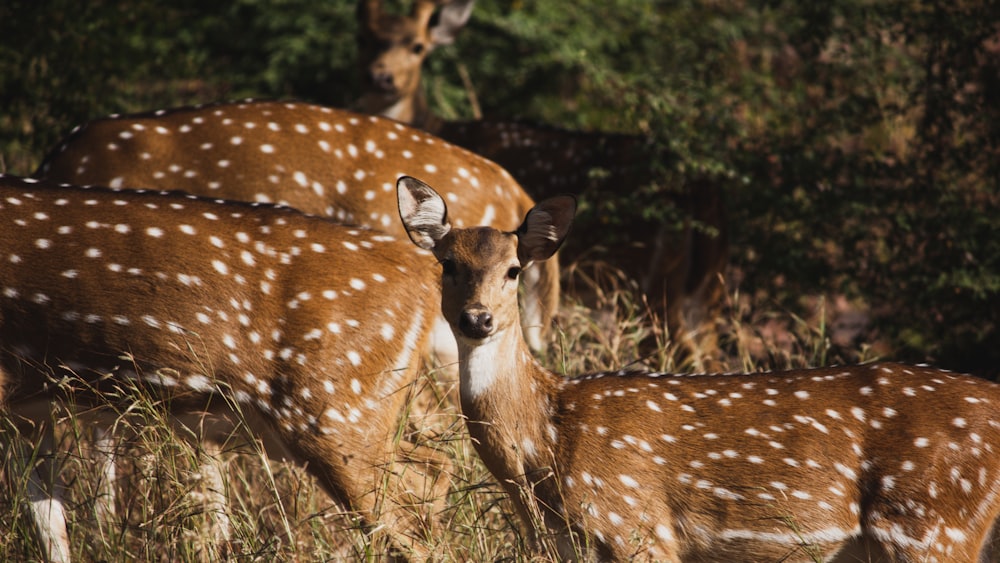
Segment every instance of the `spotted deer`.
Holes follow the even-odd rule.
[[[410,16],[396,16],[383,13],[378,2],[360,1],[357,12],[363,91],[355,107],[364,112],[392,118],[425,130],[501,164],[536,200],[568,192],[595,202],[619,198],[624,193],[639,193],[657,180],[649,165],[652,160],[669,161],[677,156],[651,151],[647,137],[640,135],[580,131],[500,119],[448,121],[430,112],[421,84],[421,64],[433,45],[451,43],[458,28],[469,20],[474,2],[445,2],[437,26],[430,25],[435,2],[414,2]],[[696,178],[672,191],[663,192],[656,208],[673,208],[684,219],[679,226],[642,218],[638,194],[632,211],[617,211],[628,216],[616,230],[616,242],[609,245],[604,214],[596,211],[585,217],[580,236],[566,245],[566,256],[586,273],[566,288],[592,306],[596,301],[594,294],[618,289],[617,272],[634,282],[636,292],[669,328],[672,337],[683,344],[695,366],[710,364],[717,351],[715,323],[724,298],[723,278],[728,260],[728,230],[724,194],[718,183]],[[609,265],[612,275],[600,274]],[[448,38],[443,42],[433,40],[440,35]]]
[[[452,44],[458,31],[468,22],[475,0],[415,0],[408,15],[385,14],[380,0],[360,0],[357,6],[359,65],[365,90],[354,106],[358,111],[390,118],[428,130],[434,130],[440,119],[430,111],[422,86],[422,63],[436,47]]]
[[[888,363],[733,375],[682,375],[621,371],[564,377],[541,367],[526,350],[517,316],[515,279],[536,262],[549,258],[566,236],[576,207],[573,198],[559,197],[538,202],[513,233],[487,228],[456,228],[448,221],[446,203],[430,186],[409,177],[398,182],[399,213],[415,245],[433,252],[443,268],[441,306],[459,344],[461,403],[474,446],[535,536],[529,515],[537,514],[567,560],[591,554],[605,560],[710,561],[841,561],[977,562],[1000,510],[1000,387],[990,382],[937,369]]]
[[[401,175],[418,173],[444,187],[453,211],[453,220],[460,225],[492,225],[502,229],[513,229],[534,202],[505,170],[494,163],[426,133],[387,119],[312,104],[268,101],[247,101],[181,108],[98,119],[77,128],[46,157],[34,176],[79,185],[94,184],[121,187],[179,190],[199,195],[236,200],[280,203],[310,213],[384,230],[399,237],[405,235],[397,218],[394,182]],[[541,350],[559,302],[559,266],[555,260],[525,280],[525,331],[534,350]],[[454,348],[453,343],[442,343],[441,348]]]
[[[185,194],[67,186],[0,175],[0,410],[29,436],[50,423],[53,405],[68,400],[82,415],[109,403],[113,412],[127,412],[128,396],[116,401],[129,382],[147,390],[190,435],[207,442],[229,441],[237,429],[249,428],[271,458],[301,462],[333,500],[343,504],[371,529],[383,528],[400,552],[426,558],[428,525],[433,521],[423,503],[441,499],[449,483],[434,476],[448,469],[448,460],[428,447],[399,442],[395,432],[436,316],[437,268],[431,257],[380,231],[345,226],[290,209],[265,204],[224,202]],[[31,484],[33,515],[50,560],[66,561],[70,553],[58,487],[53,487],[50,468],[39,467]],[[418,471],[400,470],[404,461]]]

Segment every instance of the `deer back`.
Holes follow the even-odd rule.
[[[428,134],[386,119],[302,103],[246,102],[177,109],[95,120],[77,129],[49,154],[35,175],[64,183],[109,185],[115,187],[174,189],[211,197],[286,204],[306,212],[373,227],[400,236],[404,234],[396,212],[395,181],[401,175],[414,174],[436,183],[448,199],[456,225],[492,225],[504,229],[515,229],[533,201],[510,175],[496,164]],[[558,265],[554,260],[538,272],[538,278],[529,287],[524,305],[534,313],[525,321],[535,328],[534,349],[543,347],[542,338],[557,307],[559,294]]]

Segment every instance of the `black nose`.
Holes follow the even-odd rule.
[[[481,307],[471,307],[462,312],[459,321],[459,329],[463,335],[470,338],[481,339],[490,335],[494,331],[494,326],[492,314],[486,309]]]
[[[394,77],[392,73],[384,70],[376,70],[371,74],[372,82],[375,86],[386,91],[390,91],[394,89]]]

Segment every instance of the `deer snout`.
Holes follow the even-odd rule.
[[[395,81],[393,73],[387,69],[386,69],[384,64],[379,64],[371,69],[370,76],[372,84],[381,90],[389,92],[395,90]]]
[[[480,305],[473,305],[462,311],[459,320],[459,329],[462,334],[468,338],[481,339],[485,338],[493,333],[495,327],[492,313],[486,308]]]

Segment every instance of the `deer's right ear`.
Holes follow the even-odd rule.
[[[430,29],[430,36],[434,45],[439,46],[452,44],[458,31],[467,23],[470,18],[474,5],[474,0],[453,0],[441,8],[438,17],[438,23]]]
[[[407,176],[401,176],[397,181],[397,193],[399,213],[403,224],[410,238],[417,246],[426,250],[432,250],[441,239],[452,229],[447,216],[447,208],[443,199],[435,190],[425,183],[415,178]]]

